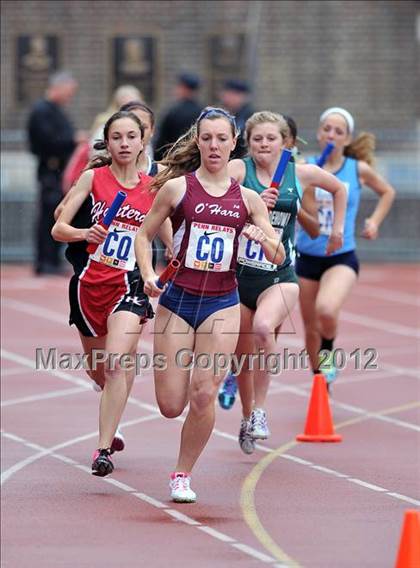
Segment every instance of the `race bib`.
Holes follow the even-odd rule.
[[[193,222],[191,225],[188,245],[187,249],[185,266],[192,269],[216,272],[225,272],[229,270],[232,261],[235,232],[235,228],[204,223]]]
[[[315,191],[315,198],[317,202],[318,208],[318,219],[320,226],[320,234],[327,235],[327,236],[331,235],[334,220],[334,216],[333,195],[325,190],[321,188],[317,187]],[[342,182],[345,187],[348,199],[349,187],[349,182]]]
[[[243,265],[262,270],[273,271],[277,269],[278,265],[274,264],[267,260],[263,251],[261,244],[248,239],[241,233],[239,240],[238,253],[238,263]],[[283,229],[278,228],[274,228],[280,242],[282,235]]]
[[[127,224],[114,221],[109,228],[109,232],[105,240],[97,249],[95,253],[91,255],[91,259],[114,268],[128,271],[132,271],[135,266],[135,260],[134,241],[137,231],[137,227]]]
[[[334,214],[333,199],[332,194],[322,189],[317,187],[315,193],[315,197],[317,202],[318,208],[318,219],[320,227],[320,234],[325,235],[331,235],[334,219]]]

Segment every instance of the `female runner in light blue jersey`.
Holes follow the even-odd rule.
[[[359,263],[356,255],[355,224],[360,198],[361,186],[367,186],[377,193],[380,197],[376,207],[370,217],[366,219],[362,236],[368,239],[376,239],[381,224],[389,211],[395,196],[395,189],[372,168],[374,144],[375,140],[372,134],[362,133],[353,141],[354,120],[350,113],[343,108],[334,107],[328,109],[321,115],[317,138],[322,150],[329,143],[334,143],[334,149],[323,167],[345,184],[347,191],[347,208],[344,227],[344,242],[342,247],[330,255],[326,255],[326,245],[332,228],[334,217],[330,195],[319,188],[315,188],[315,198],[318,204],[318,209],[321,235],[313,241],[303,229],[299,232],[297,240],[298,257],[296,263],[296,272],[299,277],[301,311],[305,327],[306,347],[314,373],[321,371],[325,374],[328,385],[336,378],[336,370],[333,363],[334,358],[333,343],[337,333],[337,325],[340,310],[357,278]],[[316,163],[316,158],[310,158],[308,163]]]

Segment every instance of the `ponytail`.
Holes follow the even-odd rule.
[[[198,169],[201,163],[201,159],[199,150],[196,141],[197,130],[194,124],[185,135],[182,136],[173,144],[160,162],[158,162],[166,168],[155,176],[151,186],[153,192],[158,191],[167,181]]]
[[[376,146],[376,141],[375,136],[371,133],[365,132],[361,132],[344,150],[344,155],[353,158],[357,160],[361,160],[367,162],[371,166],[373,166],[375,161],[374,153]]]

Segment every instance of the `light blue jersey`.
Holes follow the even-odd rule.
[[[359,180],[357,166],[358,161],[352,158],[346,157],[342,166],[334,175],[345,185],[347,193],[347,206],[344,225],[344,231],[343,246],[332,254],[335,255],[355,250],[356,246],[355,237],[355,225],[357,213],[359,207],[361,187]],[[327,242],[332,229],[334,219],[333,202],[333,196],[329,192],[317,187],[315,190],[315,197],[318,207],[318,217],[320,225],[320,236],[313,240],[300,226],[296,244],[297,251],[302,253],[315,256],[326,256],[326,252]],[[316,158],[312,157],[307,160],[307,163],[316,164]]]

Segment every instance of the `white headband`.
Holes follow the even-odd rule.
[[[348,127],[350,133],[353,133],[354,129],[354,119],[350,113],[346,110],[340,107],[331,107],[326,110],[321,114],[320,118],[320,122],[324,121],[330,114],[340,114],[346,120]]]

